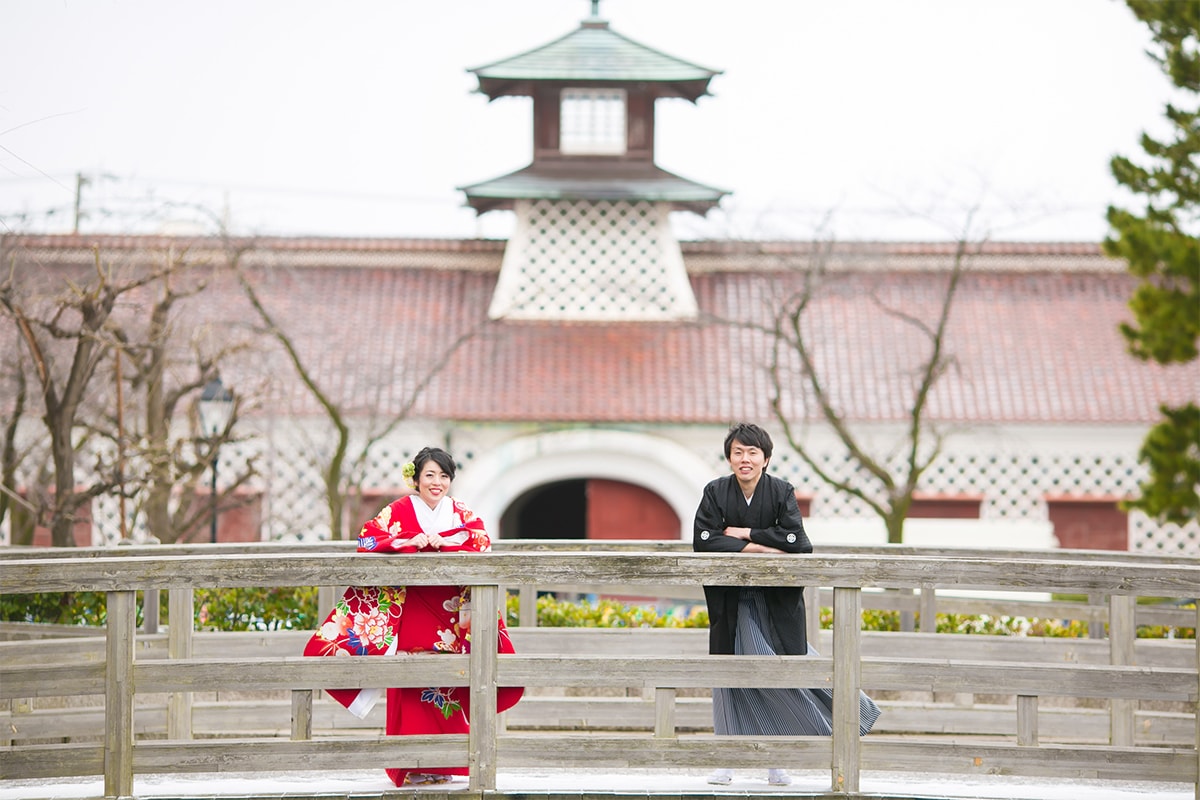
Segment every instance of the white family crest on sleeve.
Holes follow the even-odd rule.
[[[797,539],[797,535],[793,533],[789,533],[786,538],[789,543],[795,543]]]
[[[701,540],[707,541],[711,535],[709,531],[702,531],[700,535]]]

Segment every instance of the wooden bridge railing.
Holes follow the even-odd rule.
[[[709,556],[640,544],[595,551],[565,552],[533,546],[475,555],[361,556],[344,546],[157,548],[120,548],[103,552],[27,551],[0,555],[0,592],[11,593],[87,590],[109,593],[104,663],[0,664],[0,700],[102,692],[105,698],[104,742],[16,746],[5,749],[0,778],[104,775],[106,796],[131,797],[134,773],[332,769],[390,763],[434,767],[468,763],[471,791],[495,789],[497,767],[566,767],[595,765],[697,769],[734,760],[749,767],[829,768],[832,791],[856,795],[863,764],[881,770],[1183,781],[1200,788],[1200,722],[1189,747],[1133,747],[1133,705],[1141,699],[1195,703],[1200,692],[1197,644],[1178,642],[1196,655],[1188,668],[1136,666],[1133,647],[1136,596],[1193,598],[1200,594],[1200,564],[1194,559],[1141,559],[1121,553],[1003,554],[958,551],[932,554],[901,550],[806,556]],[[703,584],[832,586],[833,648],[829,657],[636,656],[623,653],[496,656],[496,620],[503,589],[546,586],[693,587]],[[231,658],[191,657],[192,625],[169,625],[168,659],[138,660],[137,591],[170,591],[170,619],[192,620],[192,590],[204,587],[456,584],[473,586],[473,649],[470,656],[308,659],[289,654]],[[865,588],[913,590],[966,589],[990,591],[1069,592],[1109,597],[1110,665],[862,656],[861,615]],[[474,713],[470,736],[310,737],[308,693],[325,686],[469,685]],[[833,687],[835,728],[832,737],[726,737],[677,735],[669,709],[676,689],[710,688],[715,674],[732,685]],[[600,734],[580,736],[573,751],[547,747],[545,735],[502,731],[494,709],[496,687],[640,686],[661,698],[662,717],[645,739]],[[1018,695],[1017,725],[1010,740],[960,742],[943,739],[857,735],[857,692],[861,689],[1005,693]],[[291,690],[294,694],[292,739],[193,739],[182,724],[163,740],[135,739],[135,699],[138,694],[166,693],[183,698],[193,692],[226,689],[233,684],[244,690]],[[1114,704],[1108,745],[1039,745],[1037,701],[1052,696],[1109,698]]]

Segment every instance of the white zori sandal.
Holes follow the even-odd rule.
[[[731,769],[718,769],[708,776],[706,780],[708,784],[717,785],[729,785],[732,781],[733,774]]]
[[[770,769],[768,773],[768,784],[775,786],[786,786],[792,783],[790,775],[784,769]]]

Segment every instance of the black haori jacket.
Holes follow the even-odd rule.
[[[792,553],[812,553],[813,547],[805,532],[792,484],[764,472],[748,505],[736,479],[731,473],[706,484],[694,521],[693,548],[696,552],[719,553],[739,553],[746,547],[746,541],[723,534],[727,527],[749,527],[751,541]],[[772,628],[786,655],[804,655],[808,652],[803,587],[763,587],[770,619],[763,622]],[[710,654],[733,654],[740,586],[704,586],[710,622]]]

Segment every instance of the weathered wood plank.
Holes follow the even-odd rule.
[[[862,682],[867,688],[906,691],[971,692],[1171,700],[1195,700],[1195,669],[1016,662],[997,663],[961,660],[861,658]],[[335,661],[294,656],[280,658],[163,660],[133,664],[133,675],[141,692],[215,691],[229,688],[229,675],[237,674],[239,689],[254,690],[372,686],[469,685],[467,656],[442,655],[435,658],[401,654],[388,657],[345,657]],[[822,657],[724,656],[610,658],[604,656],[499,656],[499,686],[707,688],[714,670],[729,678],[732,685],[760,685],[766,688],[833,685],[834,660]],[[71,683],[40,684],[25,668],[0,668],[1,691],[9,698],[65,694],[74,687],[96,690],[104,683],[102,666],[48,667],[46,671]]]
[[[1134,608],[1135,598],[1131,596],[1115,595],[1110,598],[1109,626],[1110,660],[1113,665],[1130,665],[1135,663],[1134,658],[1136,631],[1134,624]],[[1134,736],[1133,728],[1136,703],[1126,697],[1112,697],[1109,702],[1111,729],[1110,744],[1120,747],[1133,746]]]
[[[1194,749],[1146,748],[1125,748],[1047,745],[1032,747],[981,742],[942,741],[938,742],[905,741],[866,737],[863,742],[863,759],[875,769],[960,774],[1041,776],[1068,779],[1092,779],[1195,782],[1197,776]]]
[[[168,591],[168,614],[170,625],[168,634],[167,655],[172,660],[187,660],[192,658],[194,641],[194,590],[190,588],[179,588]],[[168,698],[167,719],[168,738],[175,740],[188,739],[192,738],[192,694],[185,692],[174,693]]]
[[[1037,746],[1039,740],[1038,721],[1038,700],[1037,696],[1019,695],[1016,700],[1016,724],[1017,744],[1024,746]]]
[[[643,699],[626,697],[528,696],[504,715],[509,729],[522,731],[621,730],[649,732],[655,730],[656,707]],[[879,701],[885,712],[874,733],[937,734],[1011,736],[1018,728],[1015,705],[960,706],[951,704]],[[193,728],[198,737],[238,735],[247,736],[285,737],[291,734],[290,706],[283,700],[196,703]],[[102,739],[104,731],[103,708],[44,709],[22,714],[0,713],[0,744],[69,737],[77,740]],[[1051,742],[1107,743],[1109,732],[1107,709],[1043,707],[1038,708],[1038,729],[1041,740]],[[1136,745],[1188,746],[1195,735],[1194,717],[1191,713],[1139,711],[1135,717]],[[384,722],[382,706],[362,720],[346,713],[342,706],[327,700],[313,704],[312,724],[317,736],[353,731],[382,733]],[[677,696],[674,707],[676,731],[711,732],[712,718],[710,698]],[[140,704],[135,711],[135,734],[140,738],[166,736],[162,706]]]
[[[441,736],[383,736],[292,741],[287,739],[251,740],[228,739],[179,742],[152,741],[139,744],[135,752],[135,766],[139,772],[170,774],[198,772],[267,772],[276,771],[370,769],[384,763],[415,768],[429,768],[462,766],[467,763],[467,735],[445,735]]]
[[[102,744],[70,744],[36,745],[5,749],[4,757],[0,759],[0,780],[26,780],[62,777],[81,777],[102,775],[104,770],[104,748]]]
[[[1061,665],[921,660],[865,659],[861,662],[864,686],[877,689],[952,692],[975,692],[1076,697],[1119,697],[1186,701],[1195,699],[1194,671],[1162,668],[1079,665]]]
[[[0,549],[0,560],[35,558],[83,558],[166,557],[186,555],[239,554],[274,556],[283,553],[293,553],[298,547],[309,553],[354,553],[358,547],[356,541],[319,541],[300,544],[277,542],[178,544],[135,544],[118,547],[88,547],[54,548],[11,546]],[[1135,551],[1040,549],[1022,549],[963,547],[929,547],[899,544],[859,545],[832,544],[820,547],[822,555],[925,556],[934,558],[953,557],[989,558],[1008,563],[1027,560],[1060,559],[1078,561],[1111,561],[1115,558],[1141,564],[1174,563],[1181,561],[1200,561],[1197,557],[1171,553]],[[690,540],[650,540],[636,539],[614,540],[560,539],[498,539],[493,541],[493,550],[500,552],[539,553],[548,552],[595,552],[680,553],[693,551]]]
[[[747,555],[736,559],[697,553],[629,554],[612,552],[540,553],[535,559],[524,553],[444,554],[420,555],[421,570],[412,570],[413,556],[384,557],[377,554],[282,552],[269,558],[241,554],[162,557],[130,556],[118,559],[38,558],[0,560],[0,583],[13,593],[41,591],[112,591],[124,588],[321,586],[326,585],[456,584],[521,586],[531,584],[698,585],[800,585],[913,588],[923,585],[1011,591],[1068,591],[1184,597],[1200,596],[1200,565],[1119,561],[1083,561],[1025,560],[1017,571],[1010,564],[986,558],[899,556],[881,556]]]
[[[1197,776],[1194,787],[1194,793],[1196,800],[1200,800],[1200,699],[1193,707],[1195,738],[1193,745],[1194,755],[1193,761],[1197,769]],[[1196,664],[1198,691],[1197,697],[1200,698],[1200,602],[1197,602],[1195,610],[1196,614],[1195,631],[1196,631],[1195,646],[1197,659]]]
[[[1176,700],[1195,699],[1195,670],[1152,667],[1106,667],[1087,664],[1004,663],[910,658],[865,658],[859,661],[864,687],[898,691],[1006,693],[1069,697],[1109,697]],[[499,686],[707,688],[715,671],[739,685],[781,688],[796,686],[832,686],[836,666],[833,658],[781,656],[716,656],[688,657],[524,656],[498,656]],[[147,692],[214,691],[229,685],[229,674],[237,674],[239,687],[247,691],[356,686],[468,686],[467,657],[447,655],[431,658],[411,655],[343,657],[335,662],[296,656],[242,660],[157,661],[133,666],[139,688]]]
[[[659,738],[674,738],[676,729],[676,716],[677,702],[675,688],[659,688],[655,690],[654,711],[654,735]]]
[[[469,789],[476,792],[496,788],[496,748],[497,720],[495,711],[497,702],[497,665],[499,594],[497,586],[473,586],[471,590],[472,617],[471,648],[469,663],[471,709],[486,709],[488,713],[471,714],[471,724],[469,734],[468,763],[470,770]]]
[[[743,768],[760,768],[827,769],[831,759],[831,741],[829,737],[752,737],[684,736],[672,739],[622,735],[611,736],[558,734],[553,748],[548,748],[546,736],[509,734],[498,740],[498,756],[502,766],[514,768],[531,768],[553,766],[561,768],[683,768],[710,769],[715,764],[736,763]]]
[[[788,688],[798,686],[832,686],[832,661],[827,658],[756,656],[709,656],[666,658],[647,656],[620,658],[601,656],[523,656],[517,655],[499,660],[500,685],[577,687],[710,688],[713,675],[719,675],[731,685],[759,686],[765,688]]]
[[[104,773],[105,795],[109,797],[131,797],[133,788],[134,706],[134,641],[136,633],[136,593],[132,591],[110,591],[106,598],[107,638],[105,673],[105,702]]]
[[[858,794],[860,779],[860,731],[859,698],[861,687],[860,633],[861,629],[861,593],[858,589],[838,587],[834,591],[833,669],[832,748],[831,777],[833,791]]]
[[[291,693],[291,738],[298,741],[311,739],[313,735],[313,690],[296,690]]]
[[[436,657],[408,654],[390,656],[348,656],[336,659],[296,656],[250,659],[193,659],[189,661],[163,660],[137,664],[134,670],[140,692],[213,691],[230,688],[230,675],[235,675],[238,688],[244,690],[347,688],[389,686],[393,687],[468,686],[468,657],[464,655],[440,654]]]
[[[1001,636],[864,631],[861,636],[863,657],[895,657],[1059,663],[1108,664],[1111,656],[1107,640]],[[510,634],[519,655],[565,653],[677,656],[707,654],[707,629],[511,628]],[[307,631],[273,631],[269,632],[197,632],[193,639],[193,653],[196,658],[239,658],[299,655],[311,633]],[[102,663],[104,656],[103,636],[77,640],[0,642],[0,666],[34,665],[42,667],[67,661]],[[1197,657],[1192,640],[1139,639],[1134,643],[1136,665],[1192,669]],[[138,638],[136,656],[139,662],[167,658],[166,638],[161,636]],[[816,638],[820,652],[832,651],[832,631],[824,630]]]
[[[78,665],[47,664],[33,671],[28,664],[5,665],[0,667],[0,700],[10,700],[31,697],[70,696],[93,694],[103,694],[105,690],[105,664],[102,662]]]

